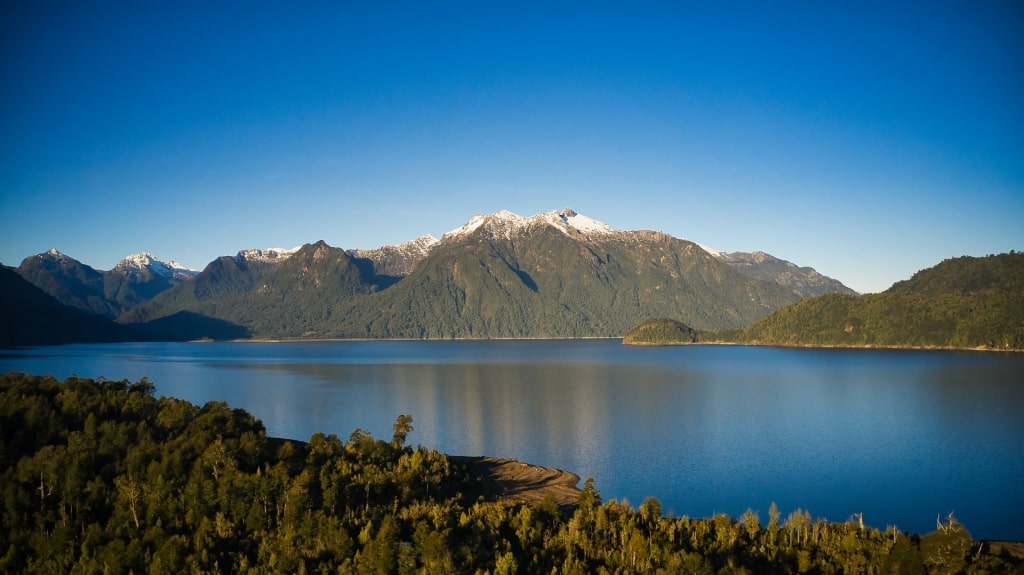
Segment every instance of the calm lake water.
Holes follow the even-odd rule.
[[[0,370],[136,380],[145,376],[155,383],[158,394],[184,398],[198,404],[220,399],[259,416],[271,435],[305,440],[316,430],[346,438],[357,427],[388,439],[397,414],[412,414],[415,429],[409,441],[453,454],[503,456],[592,476],[604,498],[626,499],[636,506],[649,496],[658,497],[666,513],[704,518],[720,511],[735,516],[752,507],[766,523],[768,506],[776,501],[784,517],[797,508],[837,522],[863,511],[866,524],[926,533],[935,529],[935,516],[953,512],[977,538],[1024,539],[1024,354],[958,352],[788,349],[730,346],[639,348],[621,346],[617,340],[542,341],[205,343],[76,345],[0,351]]]

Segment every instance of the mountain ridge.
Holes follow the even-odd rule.
[[[860,296],[837,293],[808,298],[775,312],[749,326],[736,336],[737,341],[756,344],[810,346],[901,347],[965,348],[1004,350],[1024,350],[1024,253],[1012,252],[979,258],[966,256],[946,260],[916,273],[910,279],[897,282],[885,292]]]
[[[759,277],[718,252],[663,232],[647,230],[617,231],[600,221],[566,208],[525,217],[506,210],[476,216],[438,238],[427,235],[397,245],[368,250],[334,248],[322,240],[293,248],[242,249],[235,256],[221,256],[184,280],[154,291],[109,303],[103,313],[125,324],[143,324],[174,316],[180,319],[162,323],[180,326],[190,317],[204,318],[208,325],[230,327],[216,333],[248,333],[255,337],[349,338],[558,337],[618,336],[649,315],[680,317],[701,330],[740,328],[804,296],[790,285],[771,279],[770,269]],[[92,279],[104,275],[62,254],[65,265]],[[812,270],[766,255],[760,258],[791,270]],[[134,264],[149,262],[150,253],[125,259]],[[161,270],[165,278],[182,265],[165,264]]]

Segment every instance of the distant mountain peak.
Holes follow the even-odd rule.
[[[21,264],[22,268],[33,265],[56,266],[62,269],[79,267],[80,266],[87,267],[76,259],[61,252],[54,247],[45,252],[26,257]]]
[[[250,262],[275,263],[279,263],[289,258],[300,250],[303,246],[298,246],[288,249],[283,248],[249,249],[239,251],[236,256],[236,260],[242,260]]]
[[[746,252],[722,252],[705,248],[711,255],[742,273],[754,278],[774,281],[803,297],[814,296],[834,292],[853,294],[856,292],[835,279],[823,275],[810,267],[802,267],[762,251]]]
[[[156,274],[169,278],[185,279],[198,274],[198,271],[189,268],[175,261],[163,261],[147,251],[126,256],[115,266],[114,270],[126,273],[148,270]]]
[[[429,234],[395,245],[387,245],[374,249],[360,249],[348,250],[349,254],[357,258],[364,258],[373,262],[374,270],[376,274],[403,276],[411,272],[417,263],[428,255],[440,240]]]
[[[591,235],[616,233],[611,227],[604,223],[575,212],[571,207],[565,209],[541,213],[526,217],[507,210],[501,210],[489,215],[477,214],[463,225],[444,234],[441,241],[464,237],[480,229],[486,231],[490,237],[500,237],[511,238],[514,234],[531,227],[541,225],[549,225],[568,235],[578,234]]]

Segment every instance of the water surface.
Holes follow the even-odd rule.
[[[304,440],[317,430],[344,438],[358,427],[386,439],[399,412],[413,415],[415,429],[409,441],[455,454],[509,457],[593,476],[603,497],[625,499],[634,504],[655,495],[668,513],[700,517],[722,512],[737,516],[750,507],[766,521],[768,505],[776,501],[784,516],[798,507],[837,522],[863,511],[866,523],[924,533],[934,529],[935,516],[953,512],[977,538],[1024,539],[1024,494],[1024,355],[964,352],[782,349],[737,346],[625,347],[612,340],[533,341],[224,343],[153,343],[62,346],[0,351],[0,370],[115,379],[149,377],[159,394],[181,397],[199,404],[220,399],[259,416],[271,434]]]

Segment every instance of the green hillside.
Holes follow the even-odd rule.
[[[776,283],[747,277],[690,242],[654,232],[610,234],[595,238],[569,235],[551,225],[537,225],[507,236],[486,228],[440,243],[403,279],[375,275],[372,268],[341,249],[320,243],[307,245],[289,259],[271,268],[255,268],[233,258],[220,258],[193,280],[162,294],[119,319],[126,323],[140,323],[183,312],[226,323],[257,337],[366,338],[618,337],[647,317],[685,317],[700,329],[739,328],[800,297]]]
[[[697,341],[697,332],[685,324],[677,320],[665,318],[655,318],[643,321],[628,332],[623,338],[623,344],[632,345],[667,345],[693,343]]]
[[[1024,349],[1024,254],[1011,252],[978,258],[962,257],[946,260],[938,265],[915,274],[912,278],[895,284],[885,292],[860,296],[833,294],[807,299],[782,309],[750,326],[739,335],[740,340],[751,343],[797,345],[902,346],[1008,349]]]

